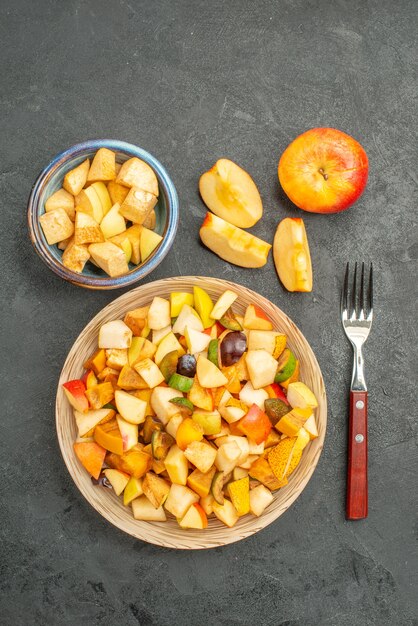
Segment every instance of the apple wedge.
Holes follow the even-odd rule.
[[[208,212],[200,229],[200,237],[203,243],[212,251],[224,260],[239,266],[250,268],[259,268],[266,264],[271,245],[216,216]]]
[[[131,423],[122,418],[121,415],[117,415],[116,418],[120,433],[122,438],[123,446],[123,452],[127,451],[134,447],[138,442],[138,424]]]
[[[204,328],[203,324],[199,316],[193,308],[189,305],[185,304],[182,308],[172,329],[173,333],[177,334],[184,335],[186,327],[203,333]]]
[[[187,511],[194,503],[199,501],[199,496],[186,486],[173,483],[170,488],[170,491],[164,505],[165,509],[176,517],[183,518]]]
[[[126,225],[124,217],[120,213],[120,204],[115,204],[107,213],[103,218],[100,224],[100,227],[105,239],[109,239],[126,231]]]
[[[144,227],[142,227],[141,233],[140,244],[140,248],[141,262],[144,262],[152,253],[157,247],[163,239],[163,237],[155,232]]]
[[[173,332],[169,332],[159,343],[154,358],[155,363],[159,366],[164,357],[171,352],[177,351],[179,357],[185,353],[183,348],[177,339]]]
[[[272,492],[263,485],[257,485],[254,489],[250,490],[250,512],[257,517],[261,515],[268,506],[270,505],[274,498]]]
[[[182,393],[169,387],[157,386],[153,390],[150,403],[157,417],[162,421],[164,425],[179,411],[178,407],[169,401],[174,398],[183,397]]]
[[[151,389],[160,385],[164,381],[164,377],[162,373],[156,363],[150,358],[146,358],[135,363],[134,368],[147,384]]]
[[[185,529],[197,529],[202,530],[207,528],[208,522],[206,514],[202,507],[199,503],[193,503],[182,519],[178,520],[179,526]]]
[[[191,354],[196,354],[202,352],[206,350],[211,340],[210,336],[204,333],[195,330],[192,328],[185,327],[185,337],[188,349]]]
[[[109,468],[104,470],[104,474],[109,481],[112,486],[115,493],[118,497],[123,492],[130,479],[129,474],[116,469]]]
[[[66,396],[72,407],[77,411],[81,413],[87,413],[89,407],[89,403],[87,398],[85,394],[86,390],[85,384],[81,380],[77,379],[63,383],[63,389]]]
[[[238,297],[238,294],[237,294],[231,290],[226,290],[220,297],[215,304],[211,313],[210,312],[210,317],[216,320],[220,320],[235,301]]]
[[[98,195],[95,190],[93,186],[83,189],[75,198],[76,207],[76,211],[81,211],[91,216],[96,222],[100,224],[104,214],[102,204]]]
[[[129,480],[125,488],[123,495],[123,502],[126,507],[129,504],[135,499],[143,494],[142,483],[142,478],[135,478],[134,476],[130,476]]]
[[[110,195],[106,186],[103,182],[99,181],[91,184],[90,188],[94,189],[100,201],[102,206],[103,216],[107,214],[107,213],[115,203],[111,201]]]
[[[214,388],[223,386],[228,384],[228,379],[214,363],[202,355],[199,355],[197,360],[196,371],[198,381],[201,387],[206,388]]]
[[[308,241],[303,220],[300,218],[285,218],[278,225],[274,239],[273,248],[274,261],[278,275],[285,288],[291,292],[311,292],[313,287],[312,266]]]
[[[246,357],[246,363],[253,388],[257,390],[273,383],[277,370],[277,361],[265,350],[262,349],[258,350],[248,350]]]
[[[261,198],[256,186],[249,174],[235,163],[227,159],[219,159],[212,168],[201,176],[199,183],[199,188],[203,201],[212,212],[236,226],[242,228],[250,228],[262,217],[263,209]]]
[[[213,308],[213,304],[212,300],[209,295],[205,290],[197,286],[193,286],[193,298],[192,302],[187,303],[195,306],[194,307],[199,316],[202,321],[204,328],[208,328],[214,325],[214,320],[211,315]]]
[[[117,389],[115,392],[115,401],[118,412],[125,420],[133,424],[139,424],[145,421],[145,413],[147,405],[147,402],[130,394],[125,391]]]

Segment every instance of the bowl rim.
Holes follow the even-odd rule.
[[[179,218],[179,202],[176,188],[164,166],[152,154],[140,147],[124,141],[112,139],[90,139],[67,148],[55,156],[41,172],[36,179],[30,193],[27,206],[27,214],[29,235],[34,248],[40,258],[51,270],[63,279],[82,287],[102,290],[119,288],[128,286],[142,279],[155,269],[167,254],[173,243],[177,230]],[[43,186],[48,183],[59,168],[70,159],[100,148],[107,148],[124,153],[129,157],[137,157],[145,161],[152,167],[157,176],[160,189],[165,199],[167,218],[161,243],[144,264],[121,276],[115,277],[95,277],[77,273],[64,267],[53,255],[41,229],[40,223],[38,218],[40,210],[40,196]]]
[[[176,276],[150,282],[131,290],[115,299],[100,310],[83,328],[73,343],[66,357],[58,382],[55,407],[56,415],[55,419],[58,442],[64,462],[75,485],[91,506],[106,520],[124,532],[140,540],[167,548],[182,549],[206,549],[231,544],[255,534],[275,521],[286,511],[301,494],[310,480],[320,458],[326,434],[327,420],[327,399],[325,385],[321,369],[309,342],[293,321],[275,304],[260,294],[245,286],[218,278],[197,276]],[[318,437],[309,443],[315,447],[315,455],[291,492],[287,493],[279,510],[274,512],[270,519],[268,513],[253,519],[258,522],[256,529],[241,529],[225,527],[222,541],[211,539],[209,535],[201,536],[187,531],[182,545],[172,544],[160,537],[158,532],[152,532],[153,523],[136,521],[135,532],[124,527],[124,519],[113,517],[114,509],[107,507],[103,509],[101,502],[96,502],[91,492],[92,486],[90,481],[83,483],[73,474],[69,451],[63,440],[60,426],[62,410],[64,411],[62,383],[67,382],[66,370],[75,361],[79,340],[90,331],[98,332],[98,324],[102,324],[108,315],[110,319],[114,319],[113,308],[118,305],[131,306],[124,303],[137,293],[139,299],[141,290],[155,289],[157,293],[162,293],[162,289],[178,290],[178,283],[188,283],[189,287],[198,286],[207,287],[209,282],[216,288],[221,287],[225,289],[240,289],[240,296],[249,295],[257,298],[259,304],[263,309],[267,304],[277,310],[284,322],[294,328],[307,351],[307,355],[317,373],[319,389],[318,394],[319,407],[323,428]],[[152,537],[147,537],[150,532]]]

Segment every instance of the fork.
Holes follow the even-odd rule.
[[[367,438],[367,420],[368,394],[364,376],[364,363],[362,347],[368,337],[372,325],[373,315],[373,267],[370,263],[368,288],[365,287],[365,265],[363,261],[361,268],[360,286],[357,285],[357,273],[358,265],[356,261],[354,268],[353,280],[351,290],[349,286],[350,269],[347,263],[341,299],[341,313],[342,323],[345,333],[353,347],[354,355],[353,371],[350,390],[349,419],[347,485],[346,518],[350,520],[363,519],[368,516]]]

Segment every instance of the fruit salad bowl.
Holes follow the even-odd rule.
[[[87,140],[71,147],[54,157],[37,178],[32,189],[28,203],[28,220],[29,234],[35,250],[48,268],[65,280],[82,287],[101,290],[125,287],[139,281],[155,269],[165,257],[174,241],[179,217],[177,191],[167,171],[155,157],[140,147],[122,141],[109,139]],[[133,255],[127,259],[126,269],[118,274],[106,273],[91,257],[77,270],[75,265],[65,264],[65,248],[48,243],[42,220],[50,214],[47,203],[60,192],[72,197],[69,193],[62,189],[66,177],[86,163],[92,162],[99,151],[115,154],[117,167],[129,160],[140,160],[155,176],[157,201],[153,211],[155,219],[152,227],[158,242],[146,258],[133,261]],[[77,227],[76,213],[80,195],[75,197],[75,209],[71,218]],[[101,204],[101,198],[92,190],[95,200]],[[107,195],[103,181],[95,184],[102,185]],[[83,213],[87,210],[85,206],[79,211]],[[108,240],[116,242],[117,238],[113,237]],[[113,196],[110,204],[117,200]]]
[[[317,465],[324,442],[327,418],[327,407],[325,387],[318,363],[306,339],[292,321],[275,305],[254,291],[230,282],[214,278],[188,276],[169,278],[149,283],[132,290],[112,302],[93,318],[80,334],[69,352],[60,377],[56,401],[56,426],[59,443],[65,463],[76,485],[87,500],[104,518],[123,531],[141,540],[165,547],[177,549],[205,549],[218,547],[241,540],[252,535],[273,522],[288,509],[305,488]],[[215,301],[228,289],[239,295],[233,307],[238,315],[243,315],[248,305],[256,305],[270,318],[274,329],[287,336],[287,345],[300,363],[299,379],[311,389],[317,400],[316,416],[317,437],[311,440],[304,450],[301,460],[291,475],[287,484],[273,493],[273,500],[260,517],[248,515],[239,518],[231,529],[216,518],[209,518],[207,527],[203,530],[193,530],[181,528],[174,517],[163,523],[155,521],[142,521],[134,519],[131,508],[124,506],[122,500],[111,490],[94,485],[90,477],[74,453],[73,445],[77,438],[77,428],[72,408],[64,392],[63,384],[81,377],[84,363],[96,351],[99,331],[104,324],[124,317],[128,311],[149,305],[154,297],[169,298],[172,292],[193,292],[193,287],[201,287]]]

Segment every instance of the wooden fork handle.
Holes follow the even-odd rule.
[[[367,443],[367,413],[368,395],[367,391],[350,391],[349,424],[348,453],[347,484],[346,518],[350,520],[365,519],[368,514],[368,483],[367,466],[368,462]]]

